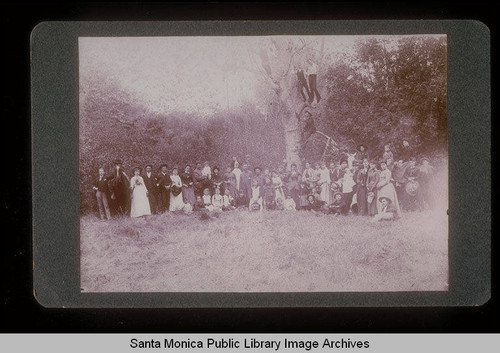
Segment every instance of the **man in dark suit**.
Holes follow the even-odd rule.
[[[156,185],[157,181],[157,177],[152,174],[152,165],[148,164],[150,165],[146,165],[145,169],[145,173],[143,177],[145,185],[147,189],[149,202],[151,211],[154,215],[158,213],[157,206],[157,193],[158,189]]]
[[[103,221],[105,219],[105,215],[108,220],[111,218],[110,210],[108,202],[108,195],[109,191],[108,186],[108,178],[104,176],[104,168],[99,168],[99,177],[95,181],[93,185],[93,190],[95,191],[97,200],[100,217]]]
[[[125,215],[129,214],[130,208],[130,194],[129,190],[130,184],[130,179],[123,170],[122,165],[122,161],[118,159],[114,161],[113,175],[108,178],[108,185],[114,205],[114,208],[117,214]]]
[[[161,170],[156,179],[156,185],[158,189],[157,207],[159,212],[164,212],[168,211],[170,203],[170,194],[171,180],[170,176],[167,171],[167,164],[161,165]]]

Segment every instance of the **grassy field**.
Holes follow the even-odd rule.
[[[372,224],[368,218],[355,216],[337,217],[318,215],[308,212],[270,212],[261,214],[244,211],[222,213],[219,218],[204,220],[197,215],[177,215],[167,214],[138,219],[122,218],[104,222],[93,216],[81,217],[81,287],[84,292],[167,292],[171,291],[218,292],[371,291],[415,291],[448,290],[448,241],[447,218],[442,214],[427,212],[406,213],[397,221]]]

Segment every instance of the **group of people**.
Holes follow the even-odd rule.
[[[374,222],[399,218],[402,211],[421,210],[434,207],[433,192],[434,171],[427,158],[422,158],[419,166],[415,157],[395,159],[390,145],[386,145],[381,160],[370,159],[365,146],[359,145],[356,155],[328,164],[324,161],[312,165],[306,162],[302,171],[295,163],[288,166],[284,163],[273,169],[263,169],[258,166],[251,168],[248,157],[241,164],[235,157],[223,172],[218,166],[211,167],[209,162],[197,163],[194,169],[187,164],[181,173],[176,165],[170,171],[167,164],[161,165],[158,173],[153,173],[153,165],[146,165],[144,171],[139,167],[134,168],[131,178],[123,171],[122,160],[115,160],[112,174],[106,175],[102,167],[93,186],[101,219],[111,219],[111,209],[117,214],[129,214],[132,218],[167,212],[205,212],[216,213],[241,208],[261,212],[265,210],[306,210],[339,216],[353,213],[362,216],[371,216]]]

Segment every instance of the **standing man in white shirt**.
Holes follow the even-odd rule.
[[[318,68],[316,64],[310,58],[308,61],[309,66],[307,70],[308,77],[309,83],[310,94],[309,99],[309,103],[311,103],[315,100],[313,99],[316,98],[316,100],[319,104],[321,97],[317,88],[317,78]]]

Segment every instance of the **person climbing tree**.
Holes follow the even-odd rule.
[[[304,102],[305,102],[310,99],[311,95],[311,93],[304,73],[303,69],[299,67],[296,68],[296,69],[298,81],[298,85],[299,91],[302,97]],[[305,92],[304,94],[304,90],[305,88]]]
[[[316,128],[315,125],[314,120],[311,113],[307,110],[303,113],[302,124],[303,127],[301,133],[302,144],[303,144],[307,141],[310,136],[316,132]]]
[[[317,89],[317,73],[318,69],[316,64],[311,60],[313,59],[309,59],[308,62],[309,66],[307,70],[308,77],[309,81],[309,87],[310,91],[309,98],[309,103],[311,103],[315,100],[313,99],[316,98],[316,100],[319,104],[321,97],[318,90]]]

